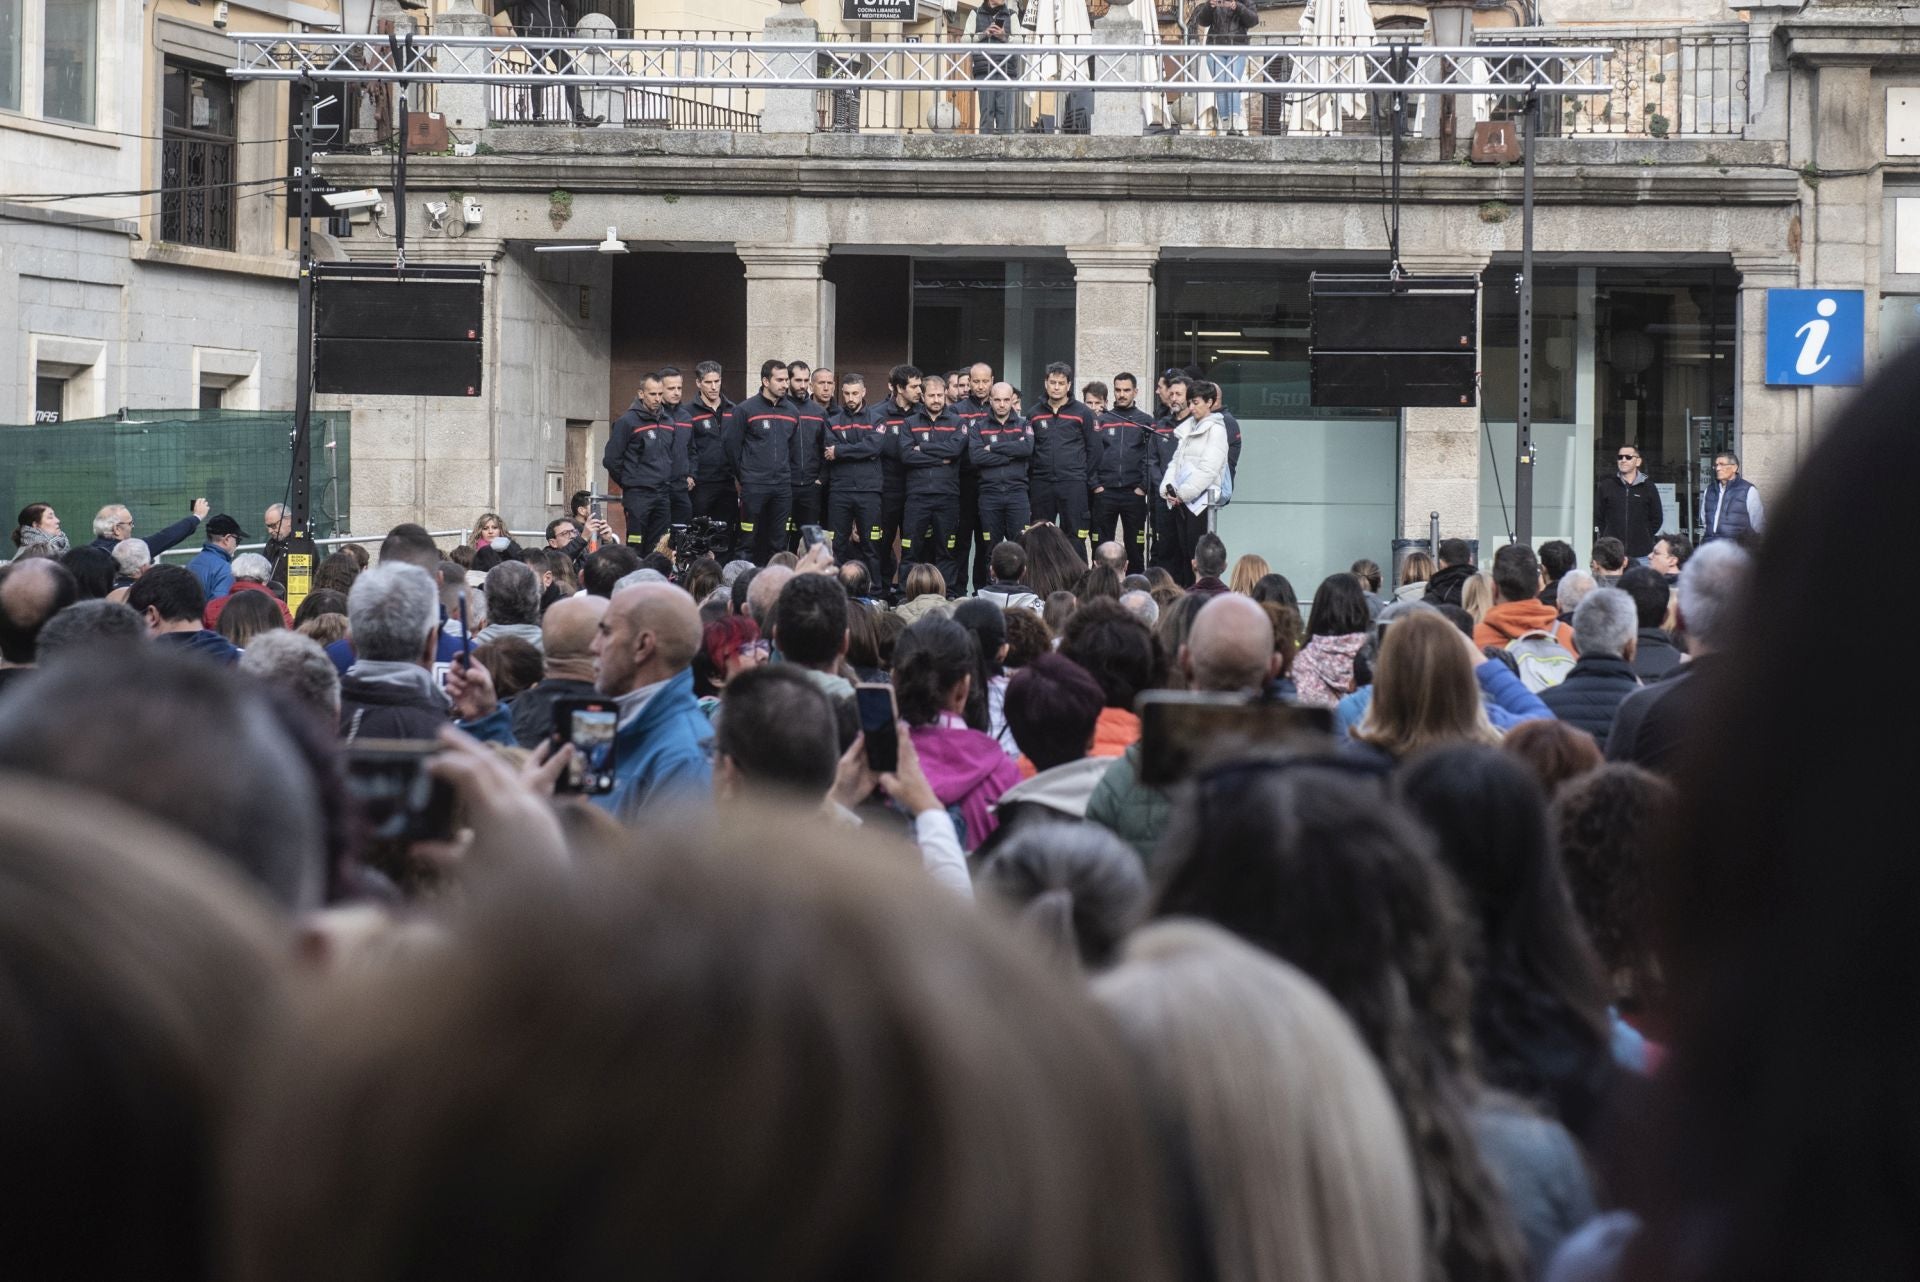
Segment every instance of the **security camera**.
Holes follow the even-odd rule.
[[[376,189],[358,189],[325,193],[323,199],[330,208],[337,211],[350,211],[375,208],[381,204],[379,193]]]
[[[216,29],[223,30],[228,26],[229,5],[227,0],[219,0],[215,7],[213,25]]]
[[[429,201],[424,203],[424,208],[433,230],[442,230],[450,210],[449,204],[444,201]]]
[[[483,215],[482,203],[475,197],[465,197],[462,203],[462,216],[464,224],[469,228],[481,226]]]

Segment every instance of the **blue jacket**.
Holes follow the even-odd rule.
[[[209,542],[190,560],[187,567],[199,583],[207,600],[211,602],[230,593],[233,580],[231,568],[232,554]]]
[[[1482,691],[1484,706],[1491,724],[1503,733],[1524,721],[1538,719],[1553,719],[1554,714],[1538,696],[1527,690],[1523,682],[1500,660],[1488,659],[1477,665],[1476,672]],[[1334,710],[1334,733],[1337,740],[1345,741],[1363,719],[1371,701],[1373,687],[1369,685],[1342,698]]]
[[[624,820],[633,820],[655,802],[676,797],[710,798],[711,768],[708,752],[712,737],[711,725],[694,698],[691,671],[682,671],[648,702],[637,718],[619,729],[615,738],[615,786],[612,792],[593,798],[595,804]]]

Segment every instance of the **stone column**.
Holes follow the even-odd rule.
[[[1108,381],[1118,372],[1132,372],[1141,380],[1143,404],[1153,385],[1153,337],[1155,317],[1154,271],[1159,256],[1157,247],[1142,245],[1083,245],[1066,247],[1076,275],[1075,391],[1088,380]],[[1124,95],[1131,111],[1136,105],[1132,95]]]
[[[489,85],[448,82],[437,85],[435,101],[449,128],[457,134],[484,129],[489,125]],[[490,20],[469,0],[452,0],[447,10],[435,19],[435,34],[451,36],[484,36],[491,33]],[[485,74],[491,56],[484,47],[442,49],[436,57],[439,70],[452,74]]]
[[[816,92],[809,89],[770,89],[764,92],[760,131],[764,133],[787,134],[815,132],[816,123]],[[763,27],[763,36],[767,42],[818,42],[818,23],[806,13],[800,0],[782,0],[779,10],[767,18]],[[814,59],[811,53],[773,56],[768,62],[777,77],[810,77],[814,70]]]
[[[1482,409],[1476,406],[1465,408],[1410,407],[1401,411],[1402,433],[1399,537],[1425,537],[1429,532],[1429,513],[1439,511],[1442,537],[1479,537],[1481,426]],[[1404,268],[1414,275],[1483,273],[1488,260],[1486,254],[1408,255],[1401,256]],[[1479,563],[1488,565],[1492,549],[1482,547]]]
[[[816,365],[833,363],[833,289],[820,272],[830,250],[826,244],[774,244],[737,244],[736,251],[746,267],[746,357],[745,386],[750,393],[758,389],[758,369],[766,359],[806,360]]]
[[[1142,136],[1144,129],[1143,97],[1137,94],[1096,91],[1091,131],[1098,136]],[[1094,22],[1094,43],[1099,44],[1144,44],[1144,33],[1132,9],[1133,0],[1111,0],[1108,11]],[[1096,81],[1113,75],[1123,79],[1143,79],[1144,59],[1122,56],[1096,58]]]
[[[1796,261],[1773,250],[1763,254],[1735,252],[1732,259],[1740,274],[1737,319],[1736,449],[1741,453],[1742,473],[1761,489],[1764,498],[1776,500],[1810,441],[1806,437],[1815,391],[1848,394],[1852,389],[1769,387],[1766,381],[1766,293],[1771,288],[1796,288],[1802,284]]]

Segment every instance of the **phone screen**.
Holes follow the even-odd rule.
[[[563,791],[596,795],[612,792],[615,782],[615,747],[618,717],[617,707],[611,703],[596,701],[566,701],[555,706],[555,724],[561,738],[574,746],[574,755],[560,784]]]
[[[863,684],[856,687],[856,699],[868,766],[878,773],[890,773],[898,769],[898,749],[895,706],[892,687],[882,684]]]
[[[1142,764],[1139,782],[1161,787],[1189,777],[1195,770],[1224,755],[1282,745],[1321,749],[1331,746],[1332,710],[1227,695],[1151,692],[1140,699]]]

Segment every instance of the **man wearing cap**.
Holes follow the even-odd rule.
[[[205,523],[206,543],[186,567],[199,583],[208,602],[230,594],[233,582],[231,563],[238,545],[246,536],[236,520],[230,515],[223,513],[212,517]]]

